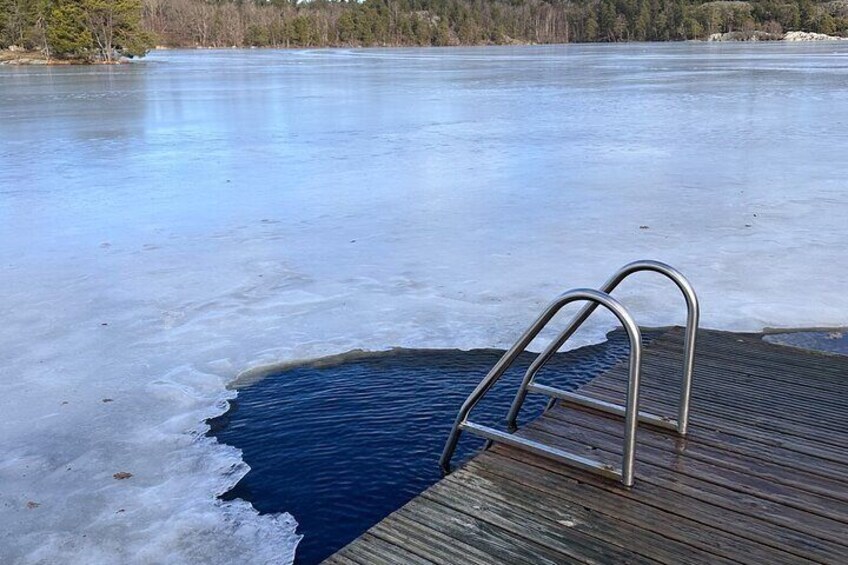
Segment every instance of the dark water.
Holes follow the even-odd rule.
[[[228,413],[212,422],[214,435],[223,442],[239,447],[252,470],[226,497],[247,499],[262,513],[287,511],[295,515],[304,538],[299,545],[296,562],[305,565],[319,562],[441,478],[437,462],[456,412],[464,399],[504,352],[495,350],[451,351],[402,350],[385,354],[374,354],[326,366],[311,365],[294,368],[242,389]],[[557,355],[540,374],[540,381],[571,389],[597,375],[628,354],[627,338],[615,331],[605,343]],[[473,420],[501,426],[522,374],[534,355],[525,354],[473,412]],[[465,436],[453,461],[460,462],[482,446],[482,441]],[[522,413],[525,421],[541,412],[546,399],[531,394]]]

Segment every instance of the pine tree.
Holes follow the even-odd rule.
[[[94,39],[86,24],[86,19],[81,0],[59,0],[51,12],[47,32],[47,39],[51,52],[55,55],[61,57],[87,57],[94,47]]]
[[[32,48],[38,43],[33,36],[39,16],[39,11],[42,7],[40,0],[0,0],[0,46],[4,47],[12,45],[23,48]]]
[[[102,60],[112,62],[116,56],[143,56],[152,45],[152,39],[142,28],[142,0],[82,0],[82,4],[88,31],[93,37]]]
[[[150,34],[142,29],[142,0],[56,0],[47,23],[47,42],[53,54],[64,57],[92,58],[97,57],[106,62],[112,62],[119,56],[143,56],[152,46],[153,40]]]

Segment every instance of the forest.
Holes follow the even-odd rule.
[[[662,41],[705,39],[713,33],[762,31],[761,37],[779,37],[784,31],[800,30],[848,37],[848,0],[817,2],[810,0],[722,0],[705,2],[693,0],[360,0],[0,0],[0,47],[43,52],[51,56],[110,61],[123,57],[141,56],[153,47],[240,47],[435,46],[507,44],[540,44],[582,42]]]

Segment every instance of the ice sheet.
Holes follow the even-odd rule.
[[[0,410],[0,562],[289,562],[297,539],[291,516],[259,516],[245,503],[223,503],[215,499],[248,470],[236,450],[205,438],[203,420],[226,409],[227,385],[243,370],[359,349],[507,347],[553,296],[571,287],[600,285],[621,264],[644,257],[668,261],[688,275],[701,295],[704,327],[740,330],[780,327],[848,325],[847,189],[848,45],[685,45],[290,52],[159,52],[140,64],[108,68],[0,70]],[[642,274],[619,292],[642,325],[683,323],[683,303],[669,283]],[[595,319],[571,345],[598,341],[613,324],[609,316]]]

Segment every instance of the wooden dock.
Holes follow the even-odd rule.
[[[765,564],[848,563],[848,357],[813,353],[765,343],[760,336],[700,330],[698,336],[689,436],[685,439],[643,425],[638,429],[636,483],[632,488],[502,445],[481,453],[332,556],[324,563],[357,564],[633,563],[761,563]],[[585,409],[557,406],[517,433],[549,444],[620,464],[622,420]],[[682,357],[682,330],[675,327],[645,347],[641,404],[645,410],[674,414]],[[585,394],[622,403],[628,370],[625,361],[580,389]]]

